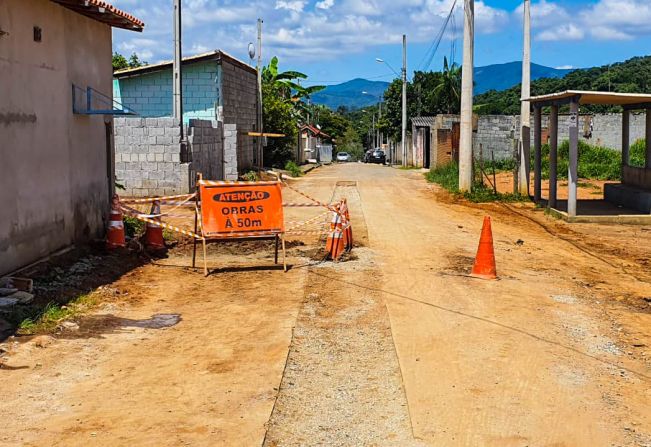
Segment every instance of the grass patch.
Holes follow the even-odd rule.
[[[32,318],[24,318],[19,325],[18,333],[21,335],[31,335],[51,331],[56,328],[58,324],[65,320],[72,318],[78,315],[96,304],[96,299],[90,294],[82,294],[70,302],[66,305],[62,306],[53,302],[48,303],[42,311]]]
[[[619,180],[621,175],[621,165],[622,159],[621,152],[609,148],[598,146],[594,146],[580,140],[578,147],[579,158],[578,163],[578,178],[602,180]],[[569,162],[569,143],[566,139],[558,146],[558,160],[557,175],[559,179],[567,179]],[[630,148],[630,166],[644,167],[645,145],[645,140],[641,139],[636,141]],[[542,157],[542,176],[545,180],[549,178],[549,145],[546,144],[541,147]],[[530,164],[533,166],[533,156]]]
[[[303,175],[303,174],[300,168],[296,163],[292,161],[288,161],[285,166],[285,170],[289,172],[292,177],[299,177]]]
[[[243,180],[246,181],[251,182],[255,182],[259,180],[258,172],[251,170],[242,175]]]
[[[426,179],[430,182],[439,184],[440,186],[459,197],[462,197],[472,202],[477,203],[493,202],[497,201],[502,202],[516,202],[528,200],[528,197],[515,194],[496,193],[491,187],[486,185],[480,181],[474,181],[472,187],[472,192],[460,192],[458,184],[459,170],[457,163],[453,162],[431,170],[425,174]],[[476,174],[475,178],[480,177]]]

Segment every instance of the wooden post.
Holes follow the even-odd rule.
[[[541,159],[542,137],[542,112],[541,107],[535,105],[534,110],[534,183],[534,202],[539,203],[541,199],[541,172],[542,166]]]
[[[622,180],[624,167],[629,165],[630,136],[630,110],[624,110],[622,114]]]
[[[557,160],[558,138],[558,105],[552,105],[551,108],[549,128],[550,130],[550,156],[549,189],[548,208],[556,208],[557,204]]]
[[[286,256],[286,252],[285,239],[284,235],[285,234],[281,235],[282,248],[283,252],[283,264],[284,272],[287,272]]]
[[[579,107],[578,98],[573,98],[570,104],[569,144],[569,157],[568,180],[568,202],[567,211],[569,217],[575,217],[577,213],[578,159],[578,139],[579,135],[578,124],[579,119],[578,118]]]

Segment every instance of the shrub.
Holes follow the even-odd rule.
[[[472,202],[479,203],[498,201],[507,202],[512,202],[526,200],[527,198],[519,195],[511,194],[497,193],[490,187],[479,181],[474,181],[472,187],[472,192],[467,192],[461,193],[458,186],[459,168],[457,162],[452,162],[447,164],[433,169],[424,175],[429,182],[437,183],[447,190],[458,196],[462,197]],[[473,178],[481,178],[478,175]]]
[[[123,218],[125,228],[125,232],[128,237],[132,238],[139,234],[141,234],[144,230],[145,224],[146,223],[142,221],[130,216],[124,216],[124,220]]]
[[[631,145],[630,149],[629,158],[629,162],[631,166],[640,167],[645,167],[645,159],[646,143],[645,139],[638,139]]]
[[[299,177],[303,174],[300,168],[296,163],[292,161],[288,161],[285,166],[285,170],[289,172],[292,177]]]

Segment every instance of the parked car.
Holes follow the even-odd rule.
[[[346,162],[350,161],[350,155],[346,152],[338,152],[336,156],[336,160],[339,162]]]
[[[365,158],[365,162],[370,163],[374,163],[385,164],[386,162],[386,155],[384,151],[382,150],[376,149],[367,152]]]

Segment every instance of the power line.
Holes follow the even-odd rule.
[[[453,16],[454,10],[456,6],[457,0],[454,0],[451,8],[449,13],[446,18],[440,30],[437,34],[432,44],[426,53],[424,57],[419,66],[419,71],[424,71],[428,70],[440,45],[441,42],[448,24]]]

